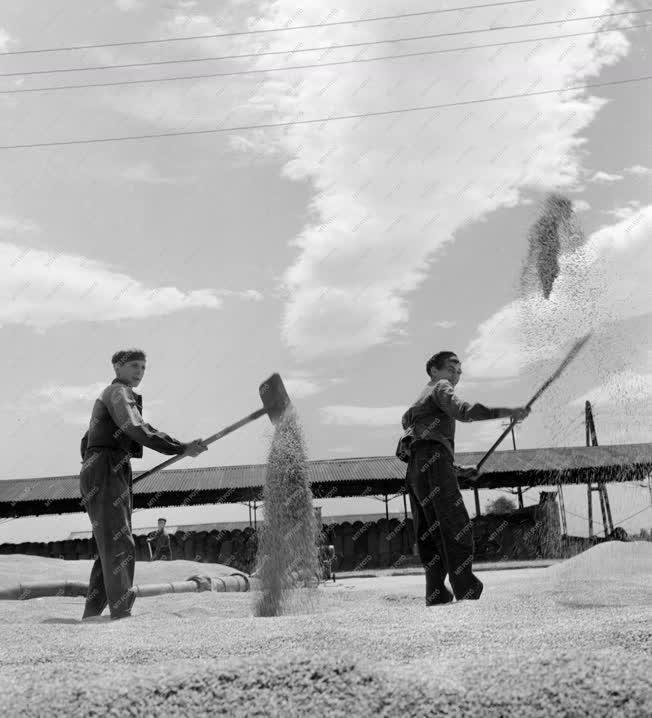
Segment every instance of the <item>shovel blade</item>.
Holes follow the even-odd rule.
[[[278,373],[275,373],[262,383],[259,388],[259,393],[264,408],[273,424],[277,424],[283,417],[285,413],[291,405],[291,402],[284,386],[282,379]]]

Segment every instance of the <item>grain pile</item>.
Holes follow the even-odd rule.
[[[319,571],[317,542],[319,529],[316,520],[308,477],[305,443],[296,412],[291,406],[276,426],[268,458],[264,491],[264,519],[259,538],[256,575],[260,582],[260,591],[255,594],[254,612],[256,616],[275,616],[296,611],[310,610],[316,599],[314,587]]]
[[[398,716],[575,717],[616,716],[640,718],[652,700],[652,543],[614,543],[597,547],[552,568],[485,572],[483,598],[430,609],[423,605],[423,576],[353,579],[320,586],[323,597],[315,614],[263,619],[252,617],[247,594],[187,594],[159,596],[136,602],[132,619],[98,624],[79,623],[84,600],[58,598],[0,603],[0,715],[41,718],[53,716],[154,715],[177,716],[356,716],[373,718]],[[579,601],[570,579],[577,575],[587,585],[601,586],[604,598],[599,602]],[[8,557],[0,556],[0,576]],[[74,579],[88,575],[85,567]]]

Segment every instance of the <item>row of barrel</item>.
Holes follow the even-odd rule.
[[[413,562],[416,553],[413,520],[409,517],[402,521],[396,519],[323,525],[320,543],[334,546],[335,557],[332,567],[335,572],[398,566]],[[540,505],[503,515],[486,515],[472,520],[476,560],[553,558],[558,555],[560,540],[559,528],[551,513]],[[254,572],[257,549],[257,533],[253,528],[193,532],[178,531],[170,535],[172,559],[224,564],[247,573]],[[95,558],[95,543],[93,538],[40,543],[0,544],[0,554],[24,554],[72,560]],[[137,561],[151,560],[145,536],[135,536]]]

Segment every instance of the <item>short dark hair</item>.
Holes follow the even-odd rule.
[[[162,521],[166,523],[168,521],[164,518],[160,518],[159,517],[158,522]]]
[[[431,370],[433,366],[438,370],[443,368],[447,360],[453,357],[457,358],[457,353],[450,351],[440,351],[431,357],[426,364],[426,371],[429,377],[431,374]]]
[[[118,364],[123,364],[129,361],[138,360],[146,361],[146,356],[143,350],[135,348],[120,350],[114,353],[111,360],[113,365]]]

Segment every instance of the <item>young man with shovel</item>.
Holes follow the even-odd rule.
[[[112,620],[130,616],[135,596],[132,591],[135,563],[135,544],[132,534],[131,519],[133,504],[132,474],[130,458],[142,458],[144,446],[167,455],[182,454],[195,457],[208,448],[200,438],[187,444],[179,441],[145,423],[142,417],[142,396],[133,391],[141,383],[146,367],[146,355],[141,349],[117,351],[111,358],[116,377],[102,392],[93,407],[89,428],[81,441],[82,469],[80,475],[82,502],[90,518],[99,556],[92,567],[83,620],[100,616],[108,603]]]
[[[436,354],[425,365],[430,380],[418,397],[402,417],[402,424],[405,431],[398,444],[396,455],[408,464],[406,477],[419,553],[426,575],[426,605],[430,606],[452,602],[453,596],[444,584],[447,573],[456,599],[479,599],[484,585],[472,571],[473,549],[472,525],[457,482],[457,476],[473,478],[478,475],[475,467],[457,467],[454,463],[455,422],[509,418],[520,421],[529,414],[530,408],[488,408],[481,404],[470,404],[459,399],[454,390],[462,374],[461,364],[456,354],[447,350]]]

